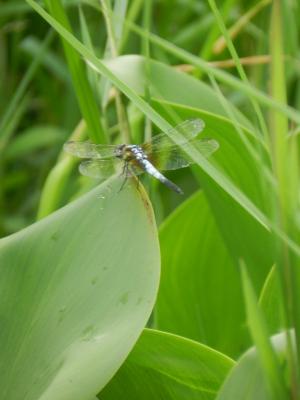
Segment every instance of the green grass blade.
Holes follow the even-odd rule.
[[[209,32],[210,32],[208,38],[206,39],[204,44],[201,50],[199,55],[201,59],[208,60],[211,58],[213,51],[213,45],[215,41],[219,35],[219,29],[218,24],[213,24]],[[221,11],[223,19],[227,19],[230,12],[235,2],[234,0],[227,0],[223,2],[222,3],[222,9]]]
[[[59,58],[55,52],[49,49],[44,53],[40,63],[50,71],[56,77],[61,81],[70,86],[71,82],[69,73],[64,63],[61,58]],[[32,36],[28,36],[22,41],[20,46],[24,53],[28,54],[35,59],[37,58],[41,50],[42,44],[38,38]]]
[[[271,92],[273,97],[282,103],[286,103],[286,87],[284,62],[283,35],[280,2],[276,0],[273,3],[272,8],[270,32],[270,44],[271,62],[270,66],[271,72]],[[284,206],[285,202],[284,196],[286,191],[288,191],[286,184],[287,173],[292,173],[292,171],[286,171],[287,149],[288,151],[287,145],[288,121],[285,115],[280,114],[275,110],[270,110],[270,127],[274,154],[273,155],[273,160],[274,166],[279,182],[279,190],[281,193],[281,206],[286,207],[289,205]]]
[[[246,265],[242,264],[242,278],[246,307],[247,318],[250,331],[258,352],[264,373],[267,379],[269,389],[273,399],[283,400],[288,398],[287,389],[285,385],[281,371],[280,372],[279,362],[271,345],[266,325],[261,311],[258,306],[256,296],[254,291],[245,266]]]
[[[107,42],[105,52],[105,58],[116,58],[118,55],[120,38],[123,28],[123,22],[127,6],[127,1],[116,1],[114,9],[112,12],[110,1],[108,0],[101,0],[102,8],[106,26],[107,36]],[[121,93],[116,87],[115,98],[116,110],[120,133],[123,143],[131,143],[130,129],[128,124],[125,106],[124,106]],[[100,91],[105,93],[104,94],[102,106],[104,109],[107,105],[109,92],[111,85],[111,81],[104,76],[102,76],[102,85],[103,89]]]
[[[150,45],[147,35],[142,40],[142,53],[144,57],[145,61],[145,99],[147,103],[151,105],[151,100],[150,77],[150,57],[151,59],[150,52]],[[152,5],[152,0],[147,0],[143,12],[143,24],[144,28],[148,33],[151,29]],[[147,117],[145,123],[145,128],[144,141],[150,141],[152,136],[152,131],[151,122]]]
[[[271,128],[273,165],[278,181],[278,198],[273,199],[277,207],[275,216],[278,226],[290,233],[292,237],[299,238],[299,229],[294,222],[299,211],[299,206],[296,199],[299,190],[298,169],[299,159],[293,138],[288,139],[288,121],[286,117],[280,114],[275,110],[271,110],[270,115],[270,124]],[[284,294],[285,316],[287,321],[286,326],[292,326],[295,328],[298,360],[294,357],[291,346],[289,346],[289,356],[291,373],[294,378],[293,388],[299,397],[300,389],[299,380],[300,376],[298,364],[300,359],[300,346],[299,291],[300,285],[299,263],[289,251],[284,243],[278,243],[278,247],[277,262],[281,279],[281,283]],[[272,8],[270,30],[270,44],[271,62],[270,66],[271,74],[271,90],[273,97],[283,102],[287,102],[286,83],[286,72],[284,62],[284,57],[285,51],[284,46],[283,11],[283,4],[277,0],[272,3]]]
[[[120,46],[122,38],[123,38],[124,24],[125,19],[128,6],[128,0],[116,0],[114,3],[113,15],[112,16],[113,20],[114,34],[118,54],[120,54]]]
[[[0,138],[3,133],[7,124],[8,124],[13,117],[16,109],[23,96],[25,95],[27,89],[44,57],[45,53],[53,38],[54,37],[53,32],[49,31],[44,40],[38,52],[24,75],[7,107],[0,121]]]
[[[228,29],[228,33],[231,40],[234,40],[243,29],[247,29],[247,26],[256,15],[264,8],[270,4],[272,0],[261,0],[257,3],[256,3],[237,19],[232,26]],[[226,45],[226,41],[223,35],[214,43],[214,53],[217,54],[221,53],[224,49]]]
[[[264,284],[260,294],[259,301],[259,305],[263,312],[266,321],[268,326],[268,330],[273,334],[278,332],[285,327],[284,316],[283,301],[278,272],[278,268],[274,265],[271,269]]]
[[[89,31],[88,26],[82,7],[79,7],[79,17],[81,32],[82,40],[84,45],[93,52],[94,52],[94,48],[91,37]],[[100,89],[98,80],[98,76],[94,71],[89,68],[88,67],[87,72],[90,83],[93,89],[94,94],[97,99],[97,102],[100,106],[101,102],[101,98],[102,92]]]
[[[115,3],[113,11],[111,10],[111,6],[108,2],[106,7],[102,7],[102,12],[105,18],[107,26],[107,39],[104,54],[104,59],[110,59],[115,57],[119,54],[120,50],[125,17],[127,8],[127,1],[117,0]],[[111,82],[102,75],[100,90],[102,94],[102,107],[104,110],[107,106],[109,101],[109,95],[111,87]]]
[[[107,138],[100,121],[100,111],[97,106],[96,100],[87,78],[82,62],[78,54],[67,42],[63,40],[63,46],[70,71],[74,87],[82,114],[83,117],[86,121],[90,138],[95,142],[105,143],[107,142]],[[60,0],[46,0],[46,3],[51,13],[57,21],[59,21],[65,29],[71,32],[71,26],[62,4]]]
[[[10,142],[11,138],[15,132],[22,118],[26,112],[29,104],[30,99],[28,95],[25,95],[16,105],[13,113],[13,117],[7,121],[6,125],[3,128],[1,132],[0,139],[0,158],[3,159],[4,157],[3,153],[4,153]]]
[[[220,12],[216,4],[215,0],[208,0],[211,8],[214,14],[218,25],[226,41],[228,49],[235,63],[237,70],[244,85],[251,88],[253,86],[249,82],[236,50],[231,39],[227,30]],[[252,105],[257,116],[260,126],[262,133],[267,141],[268,135],[267,128],[265,123],[264,118],[258,103],[255,97],[249,96],[250,102]]]
[[[127,19],[125,20],[129,21],[134,22],[137,18],[142,8],[143,2],[144,4],[143,0],[131,0],[128,8]],[[119,50],[121,55],[128,40],[130,30],[128,26],[124,21],[121,22],[124,23],[124,27],[123,34],[121,38]]]
[[[0,179],[1,183],[4,182],[5,174],[4,176],[5,168],[5,161],[6,150],[11,138],[25,113],[28,108],[29,101],[28,96],[24,96],[15,109],[13,118],[7,123],[5,129],[1,132],[0,141]],[[2,235],[5,230],[5,222],[4,218],[6,213],[5,202],[6,193],[5,192],[5,187],[2,183],[0,186],[0,235]]]
[[[291,107],[287,106],[267,95],[253,86],[247,85],[228,73],[213,67],[207,62],[192,54],[187,51],[152,33],[146,33],[143,29],[132,23],[127,21],[129,28],[141,36],[149,36],[150,41],[169,53],[207,73],[211,74],[219,81],[255,99],[263,106],[276,109],[277,110],[284,114],[292,120],[299,124],[300,122],[300,113]]]

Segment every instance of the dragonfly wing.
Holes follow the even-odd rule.
[[[162,170],[174,170],[187,167],[196,162],[191,159],[185,151],[191,146],[198,150],[201,154],[203,156],[207,158],[214,152],[218,149],[219,145],[218,142],[212,139],[196,139],[192,141],[181,146],[174,145],[163,149],[159,151],[155,151],[151,154],[147,155],[150,161],[157,169]]]
[[[64,151],[72,155],[76,156],[80,158],[87,158],[98,159],[114,157],[115,153],[116,146],[113,145],[95,144],[87,141],[83,142],[69,141],[64,144]]]
[[[103,159],[99,160],[93,160],[83,161],[79,166],[79,170],[81,174],[92,178],[102,178],[102,179],[106,178],[110,176],[115,172],[116,164],[120,164],[119,163],[118,159]]]
[[[141,146],[146,153],[148,153],[172,146],[174,146],[174,141],[170,137],[178,135],[179,143],[182,144],[187,142],[195,138],[204,128],[204,122],[199,119],[191,119],[185,121],[173,128],[167,131],[167,133],[161,133],[153,137],[149,142],[145,143]]]

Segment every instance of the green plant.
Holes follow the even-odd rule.
[[[8,77],[0,89],[9,97],[8,104],[2,99],[3,112],[0,121],[0,230],[3,237],[0,241],[1,301],[0,368],[1,396],[6,400],[129,399],[294,399],[300,399],[300,306],[298,294],[300,287],[299,256],[299,84],[297,68],[299,5],[277,0],[244,3],[228,0],[218,6],[214,0],[164,2],[111,0],[48,0],[43,3],[28,0],[0,4],[0,51],[9,58],[9,65],[3,57],[0,68]],[[194,162],[192,169],[173,171],[172,178],[186,192],[183,199],[145,176],[142,180],[151,199],[133,177],[121,192],[121,178],[116,175],[100,183],[78,175],[77,160],[60,151],[65,140],[91,140],[98,143],[141,142],[150,138],[157,129],[168,132],[168,128],[187,118],[200,118],[206,124],[202,136],[216,139],[220,149],[208,160],[191,144],[185,151]],[[230,73],[221,67],[228,64],[236,67]],[[173,134],[172,141],[181,139]],[[160,259],[162,264],[159,287]]]

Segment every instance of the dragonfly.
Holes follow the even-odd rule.
[[[158,180],[170,189],[182,195],[183,193],[182,189],[166,177],[161,171],[174,170],[187,167],[195,162],[186,154],[185,149],[190,145],[197,149],[203,157],[208,157],[217,150],[219,146],[217,141],[205,138],[201,139],[197,138],[198,134],[204,129],[204,122],[200,119],[190,119],[185,121],[165,132],[153,136],[151,140],[142,144],[119,144],[115,145],[97,144],[87,141],[83,142],[75,141],[69,141],[64,144],[64,150],[71,155],[88,160],[81,162],[79,169],[81,174],[89,177],[105,179],[112,175],[119,166],[123,164],[123,173],[125,177],[124,184],[129,176],[137,176],[145,172]],[[176,144],[170,137],[176,136]]]

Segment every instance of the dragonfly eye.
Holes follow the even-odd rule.
[[[118,158],[122,158],[124,153],[124,149],[125,145],[120,145],[116,147],[115,152],[115,156]]]

